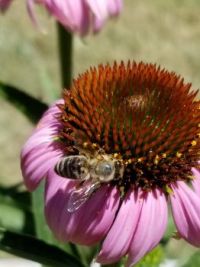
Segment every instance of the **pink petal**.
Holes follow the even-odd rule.
[[[1,12],[5,12],[9,7],[13,0],[0,0],[0,10]]]
[[[109,13],[111,16],[115,16],[119,15],[120,11],[121,12],[123,5],[123,1],[121,0],[109,0],[111,1],[107,1],[108,9]]]
[[[129,249],[128,256],[128,261],[126,266],[132,266],[141,259],[144,255],[155,247],[159,242],[163,236],[167,225],[167,202],[164,194],[160,191],[156,189],[156,190],[147,193],[144,199],[139,220],[138,219],[138,224],[133,237]]]
[[[93,32],[97,32],[101,29],[104,24],[106,20],[109,16],[115,16],[119,14],[122,8],[122,0],[109,0],[111,1],[103,0],[86,0],[87,3],[92,12],[93,16],[92,17],[92,26]]]
[[[70,214],[67,209],[67,203],[70,195],[74,187],[74,182],[72,182],[68,179],[64,179],[55,174],[55,173],[52,169],[48,175],[46,184],[45,203],[45,210],[47,222],[57,238],[63,241],[69,241],[85,245],[91,245],[103,239],[113,222],[119,203],[120,198],[119,193],[116,188],[112,188],[108,186],[103,186],[99,189],[76,211]]]
[[[42,179],[46,176],[47,173],[50,168],[54,168],[54,166],[63,153],[61,145],[59,142],[54,141],[54,138],[57,136],[60,125],[55,117],[59,111],[58,107],[55,105],[59,102],[56,102],[43,116],[39,122],[37,127],[33,133],[24,146],[21,153],[21,168],[25,183],[27,187],[30,191],[34,190]]]
[[[140,199],[137,191],[133,192],[131,190],[123,201],[116,218],[104,241],[100,252],[97,257],[97,261],[103,264],[107,264],[111,263],[116,262],[122,257],[126,254],[129,247],[138,222],[143,201],[144,200]]]
[[[25,184],[28,189],[28,190],[33,191],[38,185],[43,178],[45,178],[47,173],[50,168],[54,168],[55,165],[59,159],[62,155],[62,151],[61,150],[56,148],[56,146],[49,144],[45,144],[45,143],[41,145],[36,145],[36,147],[22,152],[22,157],[21,166],[22,172],[24,179]]]
[[[98,19],[105,20],[108,16],[109,15],[108,10],[108,5],[107,0],[86,0],[86,1],[92,12]]]
[[[27,0],[27,10],[30,17],[32,21],[35,26],[38,26],[38,22],[35,15],[34,8],[34,3],[35,5],[37,0]]]
[[[103,1],[97,0],[87,0],[87,2],[92,12],[92,31],[95,33],[99,32],[103,26],[106,20],[109,15],[107,7],[107,0],[101,0]]]
[[[89,16],[89,11],[84,1],[82,0],[70,0],[66,1],[54,0],[47,0],[43,1],[50,14],[53,16],[70,31],[80,33],[78,34],[84,35],[88,32],[89,28],[90,19]]]
[[[184,182],[177,182],[176,185],[172,185],[173,193],[170,197],[172,207],[172,211],[174,219],[177,229],[182,237],[188,241],[190,243],[195,246],[199,247],[200,245],[200,199],[192,189],[187,186]]]
[[[193,176],[194,174],[194,179],[192,180],[192,184],[194,189],[198,196],[200,196],[200,173],[196,168],[192,168]]]

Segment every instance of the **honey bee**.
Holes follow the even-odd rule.
[[[91,196],[102,184],[107,183],[111,181],[123,178],[124,168],[123,162],[114,158],[110,155],[106,154],[101,151],[93,155],[88,154],[82,155],[67,156],[62,158],[55,166],[55,170],[57,174],[63,177],[78,181],[80,186],[79,186],[72,191],[68,203],[67,208],[68,212],[74,212],[80,208]]]

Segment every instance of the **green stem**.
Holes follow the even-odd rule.
[[[72,34],[67,31],[61,24],[57,23],[58,44],[58,45],[60,61],[60,65],[62,82],[62,87],[65,88],[69,89],[71,84],[73,68],[72,60],[73,50],[73,41]]]

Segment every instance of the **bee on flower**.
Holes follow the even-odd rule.
[[[80,187],[73,191],[68,202],[68,211],[73,212],[81,207],[99,187],[103,184],[123,178],[123,173],[124,169],[123,162],[115,159],[114,157],[104,154],[102,150],[100,155],[99,151],[98,152],[90,155],[86,154],[85,156],[81,155],[68,156],[63,158],[56,164],[55,169],[56,173],[61,176],[67,178],[74,179],[80,182]]]
[[[34,190],[45,177],[45,212],[47,223],[58,239],[64,242],[68,241],[89,246],[102,241],[102,246],[96,258],[97,263],[108,264],[119,261],[123,256],[127,256],[127,267],[132,266],[157,245],[165,233],[168,215],[168,204],[170,204],[178,235],[196,247],[200,247],[200,175],[199,171],[200,127],[200,103],[196,98],[198,92],[191,89],[191,84],[185,83],[183,79],[175,74],[152,64],[129,62],[123,63],[110,65],[101,65],[96,68],[91,68],[76,79],[69,90],[64,90],[63,97],[51,106],[43,116],[31,136],[23,147],[21,155],[21,166],[25,184],[30,191]]]

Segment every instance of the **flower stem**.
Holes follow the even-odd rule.
[[[61,76],[62,82],[62,87],[65,88],[69,89],[71,84],[73,68],[72,60],[73,48],[72,46],[73,40],[72,34],[67,31],[60,23],[57,23],[58,44],[58,45],[60,61]]]

